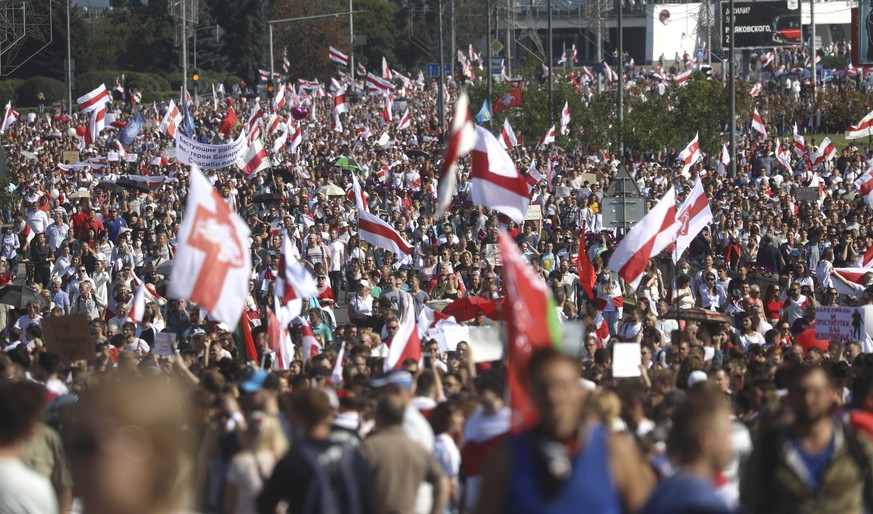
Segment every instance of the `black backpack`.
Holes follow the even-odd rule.
[[[297,453],[312,470],[312,477],[305,493],[301,514],[361,514],[360,492],[353,470],[354,449],[344,445],[333,446],[341,451],[340,457],[326,466],[319,463],[318,452],[309,445],[304,442],[292,446],[291,452]]]

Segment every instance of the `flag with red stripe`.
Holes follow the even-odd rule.
[[[440,172],[438,184],[436,218],[441,218],[450,204],[455,192],[457,177],[457,167],[459,158],[470,152],[476,143],[476,132],[469,107],[469,99],[466,93],[461,93],[455,105],[451,127],[449,132],[445,154]]]
[[[412,359],[417,362],[421,361],[422,355],[422,349],[417,328],[414,302],[407,301],[404,311],[401,316],[397,330],[391,340],[388,354],[384,362],[384,371],[389,371],[395,369],[401,369],[404,362],[408,359]]]
[[[373,246],[389,250],[396,254],[400,260],[412,253],[413,248],[409,243],[405,241],[397,231],[386,222],[381,219],[377,216],[358,209],[358,229],[360,239],[369,243]]]
[[[490,208],[502,213],[517,223],[522,225],[530,202],[528,184],[524,177],[519,173],[513,161],[491,133],[482,127],[476,127],[476,142],[471,152],[472,170],[470,174],[471,188],[470,198],[474,204]]]

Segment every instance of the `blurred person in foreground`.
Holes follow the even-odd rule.
[[[84,512],[91,514],[175,514],[185,512],[193,498],[194,455],[197,448],[197,435],[192,417],[194,409],[184,385],[162,377],[130,375],[124,378],[107,378],[81,394],[70,437],[69,448],[76,494],[81,498]]]
[[[658,484],[642,512],[646,514],[727,514],[731,512],[727,502],[716,493],[716,483],[720,471],[728,465],[732,457],[730,408],[725,396],[715,384],[704,382],[690,390],[685,400],[675,412],[672,418],[673,423],[667,439],[667,451],[676,467],[676,473]]]
[[[873,474],[870,469],[873,458],[873,444],[867,436],[857,433],[832,416],[833,409],[838,405],[841,392],[827,369],[819,365],[799,364],[791,373],[788,384],[788,397],[793,416],[791,422],[762,433],[750,457],[740,484],[740,500],[748,513],[841,513],[869,511],[873,503]]]
[[[45,406],[44,389],[38,384],[27,381],[18,382],[0,382],[0,514],[56,514],[58,510],[57,498],[49,481],[41,475],[25,466],[22,461],[23,447],[37,429]]]
[[[585,408],[588,392],[582,385],[578,361],[553,349],[544,349],[533,354],[528,365],[529,389],[532,402],[541,417],[532,429],[513,437],[503,446],[495,450],[485,467],[477,514],[566,512],[607,514],[625,512],[637,512],[648,498],[654,484],[654,476],[634,442],[625,434],[611,433],[598,422],[586,415]]]

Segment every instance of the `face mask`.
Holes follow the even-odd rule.
[[[609,281],[611,276],[611,275],[607,273],[601,275],[601,280],[604,281]]]
[[[689,273],[689,269],[684,268],[680,268],[680,270],[679,270],[682,275],[687,275]]]

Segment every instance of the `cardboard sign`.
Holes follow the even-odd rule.
[[[60,317],[47,317],[42,320],[41,325],[43,336],[43,340],[48,350],[58,354],[65,363],[69,364],[78,360],[92,361],[96,356],[94,343],[91,338],[89,322],[85,315],[77,314]]]
[[[819,200],[819,187],[799,187],[794,189],[794,196],[798,202],[808,202],[813,203]]]
[[[865,317],[863,307],[839,307],[817,306],[816,311],[816,319],[815,326],[816,338],[822,340],[863,341],[866,336]]]
[[[79,162],[80,156],[79,151],[63,151],[62,156],[63,164],[74,164]]]
[[[539,205],[529,205],[525,218],[525,221],[536,221],[541,220],[543,216],[542,211],[542,207]]]
[[[152,349],[152,354],[165,357],[169,357],[173,355],[174,351],[173,346],[176,340],[176,333],[160,332],[155,334],[154,341],[154,345]]]
[[[485,247],[485,258],[488,263],[493,267],[502,266],[502,258],[500,250],[498,244],[486,244]]]
[[[582,173],[578,175],[583,186],[586,181],[589,185],[593,185],[598,179],[598,174],[592,173]]]
[[[618,378],[624,378],[637,377],[641,376],[641,372],[639,368],[641,364],[641,356],[640,343],[618,343],[613,346],[613,361],[612,365],[613,377]]]

